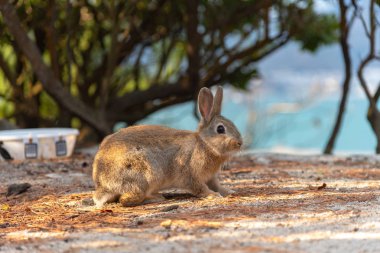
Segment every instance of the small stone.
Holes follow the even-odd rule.
[[[161,226],[167,229],[171,229],[170,228],[172,224],[172,220],[168,219],[170,220],[166,220],[160,223]]]
[[[0,224],[0,228],[6,228],[10,226],[10,223],[7,222],[5,223]]]
[[[178,209],[179,207],[179,205],[170,205],[172,206],[165,207],[160,210],[162,212],[167,212]]]
[[[171,236],[172,235],[168,232],[169,233],[164,234],[163,238],[166,240],[170,238]]]
[[[74,214],[69,216],[65,219],[73,219],[80,216],[79,215],[79,214]]]
[[[92,198],[85,198],[87,199],[83,199],[81,203],[83,206],[91,206],[95,205],[95,204]]]
[[[19,184],[13,184],[9,185],[7,191],[6,195],[7,197],[13,195],[17,195],[26,192],[31,186],[31,184],[27,183],[23,183]]]

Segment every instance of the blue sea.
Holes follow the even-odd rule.
[[[317,99],[307,104],[289,99],[278,97],[246,99],[251,94],[239,95],[238,99],[230,98],[237,96],[226,93],[223,108],[223,115],[232,120],[237,126],[246,140],[247,148],[259,151],[267,151],[291,153],[321,153],[329,138],[338,110],[338,97]],[[347,106],[342,127],[335,146],[335,153],[345,154],[368,153],[374,153],[376,144],[374,135],[366,118],[366,114],[368,107],[368,102],[363,99],[351,99]],[[194,103],[186,103],[165,109],[154,114],[142,121],[141,124],[159,124],[181,129],[195,130],[198,122],[193,115]]]
[[[260,75],[259,83],[251,83],[249,91],[245,93],[235,91],[229,88],[225,89],[225,97],[223,114],[235,123],[243,135],[248,149],[263,151],[294,153],[322,153],[330,135],[335,121],[340,97],[344,66],[340,48],[337,43],[319,48],[317,52],[312,53],[303,51],[297,42],[291,42],[256,64]],[[342,126],[336,142],[334,153],[343,154],[353,154],[374,153],[376,144],[375,137],[366,118],[368,103],[356,77],[357,68],[369,49],[364,30],[360,22],[355,22],[349,38],[353,69],[353,73],[350,94]],[[194,103],[186,103],[162,110],[152,115],[139,123],[160,124],[182,129],[196,129],[197,121],[193,115]],[[370,90],[373,94],[379,85],[380,69],[380,63],[369,65],[364,72]],[[338,4],[333,1],[317,0],[315,4],[319,13],[338,13]],[[365,10],[363,13],[366,19],[368,14]],[[363,6],[367,7],[368,2],[363,2]]]

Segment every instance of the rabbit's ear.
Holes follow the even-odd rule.
[[[213,109],[212,116],[219,115],[221,115],[222,106],[223,94],[223,90],[222,86],[217,86],[217,88],[213,103]]]
[[[198,108],[203,119],[207,122],[211,119],[211,113],[213,105],[213,96],[211,92],[208,88],[204,87],[200,90],[198,97]]]

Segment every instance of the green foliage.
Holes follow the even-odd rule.
[[[39,109],[41,111],[39,112],[42,118],[47,119],[54,120],[58,114],[59,113],[58,109],[59,109],[57,105],[53,99],[45,92],[41,92],[40,99],[40,105]]]
[[[126,121],[131,124],[160,108],[191,99],[200,86],[211,86],[217,84],[230,84],[244,90],[252,78],[258,76],[257,62],[281,47],[292,39],[299,41],[304,49],[315,51],[318,47],[335,41],[337,24],[334,16],[315,14],[312,1],[291,1],[285,0],[271,1],[259,0],[237,1],[233,0],[197,1],[154,0],[124,1],[120,0],[104,1],[34,0],[26,1],[18,0],[16,4],[17,13],[30,38],[34,40],[46,63],[50,66],[55,76],[74,98],[81,99],[87,107],[96,111],[105,111],[104,120],[113,124],[119,121]],[[40,120],[36,125],[47,125],[65,121],[67,116],[62,114],[65,110],[60,101],[55,101],[43,90],[28,61],[22,54],[19,45],[15,44],[0,16],[0,28],[4,31],[0,39],[1,47],[0,51],[18,81],[12,85],[0,78],[0,93],[8,103],[0,102],[0,111],[4,111],[7,106],[7,114],[21,115],[17,123],[27,127],[32,120],[21,122],[22,115],[27,115],[34,120]],[[155,87],[169,88],[180,85],[182,91],[175,94],[156,94]],[[129,94],[136,94],[138,100],[128,106],[123,105]],[[68,124],[82,125],[80,119],[76,118]],[[140,95],[146,90],[145,96]]]
[[[338,23],[334,15],[325,15],[323,16],[314,14],[310,14],[310,21],[308,26],[301,25],[297,27],[298,30],[295,39],[300,42],[303,50],[307,50],[313,52],[314,52],[321,46],[330,44],[336,42],[338,39]]]

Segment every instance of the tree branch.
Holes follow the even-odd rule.
[[[104,119],[100,118],[98,114],[92,109],[88,107],[82,102],[74,97],[64,88],[59,80],[55,76],[53,72],[43,61],[40,53],[36,46],[28,36],[23,28],[12,4],[11,4],[6,0],[0,0],[0,12],[2,13],[4,21],[19,47],[30,62],[36,75],[37,75],[46,91],[62,106],[81,118],[90,125],[103,134],[111,133],[111,126],[108,125]]]
[[[370,6],[369,7],[370,15],[370,19],[369,44],[370,48],[368,53],[364,60],[362,60],[359,66],[357,73],[360,85],[361,85],[369,102],[371,107],[376,108],[376,103],[372,96],[370,92],[363,74],[365,68],[375,57],[375,34],[376,30],[375,17],[375,13],[374,9],[375,5],[374,0],[371,0]],[[357,11],[358,6],[354,5],[354,6]]]
[[[110,9],[113,25],[112,23],[111,39],[111,43],[108,55],[107,56],[107,61],[105,75],[101,83],[100,90],[100,101],[99,105],[101,113],[105,113],[106,106],[108,101],[109,91],[109,87],[111,83],[112,74],[117,64],[117,60],[119,51],[119,45],[117,36],[119,32],[119,11],[117,8],[114,0],[110,0],[110,5],[111,11]]]
[[[376,103],[377,103],[378,99],[379,101],[380,93],[380,84],[379,82],[378,87],[376,91],[374,96],[373,97]]]
[[[147,45],[146,44],[142,44],[140,49],[136,58],[136,60],[134,64],[133,71],[134,78],[135,82],[135,86],[134,91],[139,90],[140,75],[141,65],[140,66],[141,59],[143,55],[145,49]]]
[[[185,15],[185,21],[187,41],[188,41],[186,50],[187,52],[188,65],[187,72],[189,82],[187,87],[196,87],[196,89],[200,89],[200,78],[199,71],[201,67],[200,64],[200,56],[199,54],[201,38],[197,30],[199,24],[198,11],[199,0],[186,0],[187,12]]]
[[[17,80],[15,75],[4,58],[2,54],[2,52],[0,52],[0,67],[2,70],[5,76],[8,80],[11,86],[16,87],[17,85]]]
[[[240,51],[229,57],[225,63],[221,64],[215,64],[210,69],[206,75],[202,80],[202,83],[206,83],[214,78],[218,74],[223,73],[231,64],[237,60],[241,59],[250,58],[256,61],[269,54],[286,43],[289,39],[289,35],[279,34],[274,37],[269,39],[265,39],[251,46]],[[266,46],[271,43],[278,40],[280,42],[270,50],[267,50],[255,57],[249,57],[253,53],[258,51]]]
[[[353,15],[347,22],[347,12],[348,6],[346,5],[344,0],[339,0],[340,14],[340,20],[339,24],[340,32],[340,46],[342,54],[344,60],[345,74],[342,89],[342,94],[339,106],[339,109],[334,126],[328,141],[324,150],[324,154],[332,154],[335,145],[336,139],[342,124],[343,114],[344,114],[350,87],[352,72],[352,63],[349,48],[348,40],[349,36],[355,15]]]
[[[185,94],[188,94],[188,89],[177,82],[176,84],[167,83],[167,84],[156,85],[152,84],[150,88],[146,90],[142,91],[137,91],[130,93],[128,93],[120,97],[115,98],[110,102],[109,107],[109,111],[121,112],[133,107],[137,106],[141,106],[151,100],[158,99],[164,99],[171,96],[177,96]]]
[[[47,49],[48,49],[51,61],[51,67],[56,77],[59,78],[60,76],[61,71],[58,59],[58,56],[56,48],[58,43],[54,25],[56,18],[56,12],[53,0],[49,0],[48,2],[47,17],[46,28],[45,26],[46,39]]]
[[[157,71],[153,80],[153,83],[158,83],[160,79],[162,72],[173,49],[175,45],[176,41],[177,40],[173,37],[175,36],[171,36],[169,44],[166,50],[165,45],[164,47],[165,43],[163,41],[162,54],[160,60],[159,66]]]
[[[358,15],[363,27],[365,33],[368,38],[370,38],[371,37],[369,28],[368,27],[366,22],[362,13],[362,9],[358,6],[356,0],[351,0],[352,6],[354,7],[356,15]]]

